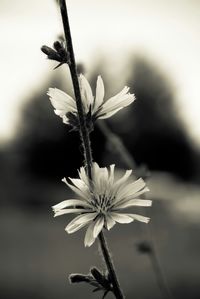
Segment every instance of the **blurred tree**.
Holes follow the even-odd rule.
[[[166,171],[174,174],[185,180],[198,180],[200,166],[199,165],[199,154],[190,141],[188,137],[184,126],[179,116],[174,99],[174,91],[173,86],[166,76],[158,68],[155,64],[151,63],[143,57],[138,56],[134,57],[130,57],[127,70],[124,69],[123,75],[127,85],[131,87],[130,91],[135,93],[136,97],[136,101],[127,108],[123,109],[117,114],[108,120],[108,122],[114,132],[120,136],[139,166],[141,164],[146,164],[150,170]],[[106,88],[106,98],[113,95],[113,84],[116,88],[116,82],[111,79],[108,75],[109,71],[105,67],[105,57],[98,57],[90,79],[94,91],[95,89],[97,75],[101,74],[104,80]],[[114,149],[113,152],[106,156],[106,160],[112,162],[117,161],[117,165],[123,165],[115,155]]]
[[[127,84],[136,95],[136,101],[129,111],[129,122],[127,131],[124,136],[126,143],[133,154],[137,162],[147,164],[150,169],[154,170],[158,170],[171,172],[179,176],[183,179],[192,179],[196,172],[196,162],[197,156],[188,138],[185,130],[176,110],[173,95],[173,87],[168,81],[166,77],[152,64],[139,56],[134,62],[132,67],[133,71],[128,80]]]

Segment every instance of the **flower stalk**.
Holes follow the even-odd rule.
[[[92,153],[90,139],[88,130],[86,125],[86,121],[82,104],[81,97],[80,89],[79,85],[75,59],[72,41],[70,28],[68,15],[65,0],[60,0],[59,2],[65,36],[69,58],[69,63],[68,63],[72,79],[73,86],[76,100],[78,115],[79,122],[80,126],[80,134],[83,145],[85,161],[86,165],[87,173],[89,178],[92,179]],[[114,268],[104,236],[102,231],[99,236],[99,240],[102,251],[107,268],[109,272],[110,277],[112,281],[113,289],[116,299],[123,299],[125,298],[121,290]]]
[[[99,239],[102,252],[103,256],[109,272],[112,283],[113,289],[113,293],[114,293],[116,298],[119,299],[123,299],[125,298],[123,294],[117,278],[113,263],[111,257],[109,253],[109,251],[104,235],[102,231],[99,235]]]

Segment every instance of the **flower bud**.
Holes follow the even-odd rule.
[[[45,45],[41,47],[41,51],[45,54],[46,54],[48,59],[53,60],[60,62],[61,60],[60,56],[56,51],[49,47]]]
[[[69,278],[70,283],[75,283],[86,282],[90,282],[91,279],[90,279],[88,275],[82,274],[71,274],[70,273]]]
[[[65,63],[69,64],[69,56],[67,51],[60,41],[55,41],[53,45],[54,49],[51,48],[45,45],[44,44],[41,48],[41,51],[45,54],[46,54],[48,59],[58,61],[59,63],[54,69],[58,68],[60,66]]]
[[[53,52],[56,52],[54,51],[49,47],[45,45],[44,44],[41,48],[41,50],[44,54],[49,55]]]
[[[54,42],[53,46],[56,51],[58,51],[62,49],[63,48],[62,44],[58,41],[57,41],[55,42]]]

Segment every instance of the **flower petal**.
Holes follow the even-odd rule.
[[[110,215],[114,221],[115,221],[119,223],[129,223],[133,221],[133,217],[132,217],[128,214],[124,214],[112,212],[111,211]]]
[[[85,213],[87,214],[80,215],[76,217],[67,225],[65,229],[68,233],[72,233],[76,231],[76,227],[77,229],[81,224],[81,227],[85,226],[87,224],[91,221],[96,217],[97,213]]]
[[[106,113],[108,112],[104,112],[104,114],[101,113],[101,110],[99,110],[99,112],[97,114],[97,118],[100,119],[105,119],[110,117],[116,113],[124,107],[119,107],[121,108],[118,108],[114,110],[111,110],[113,111]]]
[[[147,217],[141,215],[135,214],[128,214],[129,216],[133,218],[133,220],[136,220],[142,222],[147,223],[151,220],[149,219],[151,218]]]
[[[131,194],[134,198],[134,194],[144,188],[146,184],[145,183],[143,179],[141,178],[137,180],[132,183],[122,186],[123,187],[119,190],[118,194],[118,198],[122,198],[127,196],[131,196]]]
[[[69,231],[68,226],[65,228],[65,231],[69,234],[73,233],[79,230],[83,227],[89,223],[84,223],[80,224],[74,224],[73,228],[72,225]]]
[[[88,186],[89,186],[89,182],[88,177],[87,175],[84,167],[81,167],[79,172],[79,176],[82,181]]]
[[[128,87],[124,87],[123,90],[116,95],[107,100],[102,106],[102,108],[99,114],[100,117],[102,113],[103,114],[108,113],[110,112],[120,108],[120,109],[127,106],[132,103],[135,99],[135,98],[134,94],[132,94],[128,93],[129,89]],[[115,112],[116,113],[118,110]]]
[[[73,191],[82,198],[83,198],[88,202],[89,202],[90,194],[88,190],[83,190],[83,189],[81,190],[76,187],[72,185],[67,182],[66,178],[63,178],[62,181]]]
[[[137,198],[143,194],[149,191],[150,191],[148,187],[146,187],[140,191],[137,192],[128,196],[123,197],[119,198],[118,197],[115,204],[121,204],[127,201]]]
[[[114,172],[115,164],[111,164],[113,165],[110,165],[110,181],[114,182]]]
[[[95,223],[93,231],[93,236],[95,239],[103,228],[104,224],[104,216],[103,218],[102,216],[98,218]]]
[[[92,222],[87,229],[85,236],[84,243],[85,247],[89,247],[94,243],[95,239],[94,235],[93,234],[95,223],[96,222]]]
[[[135,193],[134,192],[134,197],[137,198],[143,194],[151,190],[146,186],[145,188],[140,191],[139,191]],[[126,199],[131,199],[132,195],[128,196],[127,195]]]
[[[81,93],[82,102],[85,109],[85,113],[88,113],[90,106],[93,105],[94,100],[91,88],[89,83],[85,77],[84,75],[80,74],[79,80]]]
[[[55,113],[61,117],[62,117],[68,112],[75,112],[77,111],[76,104],[73,98],[64,92],[56,88],[49,88],[47,94],[50,98],[51,103],[52,105],[55,109]]]
[[[122,202],[119,202],[116,204],[114,206],[115,209],[124,209],[129,207],[136,206],[148,207],[152,205],[152,201],[151,200],[137,199],[132,199],[125,201],[121,203]]]
[[[101,194],[104,194],[107,188],[109,182],[108,181],[109,176],[108,169],[106,167],[102,168],[100,168],[98,164],[95,162],[93,163],[92,172],[92,180],[94,187],[94,192],[97,196]]]
[[[82,200],[74,199],[70,199],[63,201],[53,206],[52,205],[52,210],[53,208],[54,212],[58,212],[57,211],[67,207],[75,206],[88,207],[86,208],[91,207],[89,204]]]
[[[90,212],[92,213],[87,213],[83,215],[80,215],[80,218],[78,215],[77,219],[74,219],[74,221],[78,224],[84,223],[92,220],[97,216],[97,213],[95,212]]]
[[[109,231],[116,223],[113,218],[109,215],[106,215],[106,227]]]
[[[75,186],[76,187],[80,190],[83,191],[84,190],[88,190],[88,187],[85,183],[85,182],[79,179],[74,179],[69,177],[69,178],[71,181]]]
[[[63,123],[68,124],[70,124],[69,118],[65,115],[61,118],[63,119]]]
[[[113,192],[114,176],[114,172],[115,164],[111,164],[113,165],[110,165],[110,172],[108,174],[108,178],[106,186],[105,194],[107,198],[112,198],[113,196]]]
[[[59,210],[55,212],[54,217],[60,216],[65,214],[74,213],[84,213],[91,212],[91,210],[82,209],[78,209],[74,208],[75,209],[65,209]]]
[[[115,182],[115,185],[118,186],[119,185],[124,184],[125,180],[126,182],[130,176],[132,172],[132,170],[126,170],[125,174],[118,180]]]
[[[119,189],[119,188],[123,187],[124,183],[127,181],[130,176],[132,172],[132,170],[127,170],[123,176],[118,180],[114,183],[112,188],[113,190],[113,194],[117,194],[117,192]]]
[[[94,114],[99,107],[100,107],[103,102],[105,90],[104,92],[104,84],[102,79],[101,76],[98,76],[97,80],[96,89],[96,97],[94,103],[93,112]]]

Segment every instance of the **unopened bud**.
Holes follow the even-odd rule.
[[[45,45],[44,44],[41,48],[41,51],[47,55],[48,59],[56,61],[60,63],[53,69],[59,68],[58,67],[65,63],[69,64],[69,57],[68,53],[62,43],[58,41],[55,41],[53,45],[54,49],[51,48]]]
[[[75,283],[86,282],[90,282],[90,277],[89,279],[88,275],[80,274],[71,274],[70,276],[69,274],[69,279],[70,283]]]
[[[49,47],[45,45],[44,44],[41,48],[41,50],[44,54],[49,55],[51,54],[53,50]],[[55,51],[54,50],[54,52],[55,52]]]
[[[45,54],[47,55],[48,59],[53,60],[60,62],[61,60],[60,56],[56,51],[49,47],[45,45],[41,47],[41,51]]]

